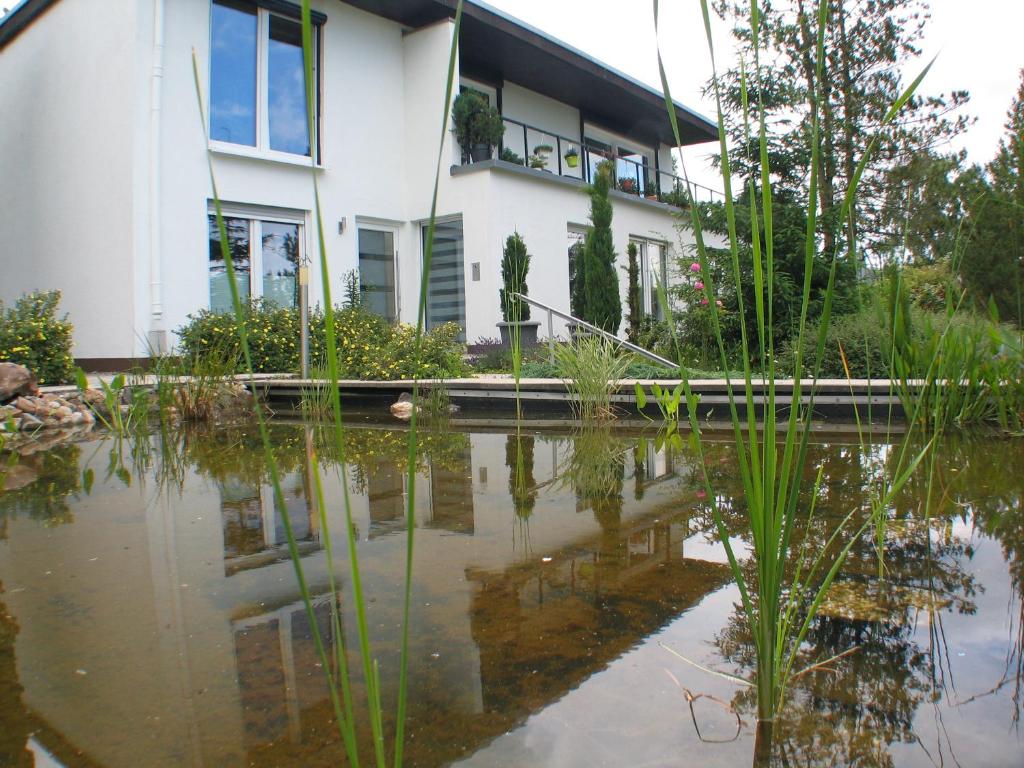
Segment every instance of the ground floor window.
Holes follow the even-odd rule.
[[[568,232],[568,248],[569,300],[570,314],[580,319],[582,310],[582,273],[583,251],[586,234],[585,230],[569,227]]]
[[[461,219],[436,223],[431,260],[428,273],[428,289],[426,313],[426,324],[428,331],[447,322],[456,322],[463,330],[460,339],[465,342],[465,296],[463,227]],[[428,228],[425,224],[422,228],[423,253],[426,254]]]
[[[657,241],[638,238],[631,238],[631,242],[637,245],[639,262],[643,313],[659,320],[664,319],[658,295],[659,284],[667,289],[667,248],[665,243]]]
[[[358,231],[358,248],[360,293],[364,306],[371,311],[384,317],[390,322],[394,322],[398,316],[397,296],[395,230],[361,227]]]
[[[260,298],[277,307],[293,308],[298,306],[298,271],[303,255],[302,214],[283,214],[279,216],[247,216],[241,211],[224,212],[224,221],[228,249],[234,267],[236,284],[241,299]],[[226,265],[223,258],[220,236],[215,214],[208,215],[210,308],[214,312],[232,312],[232,300]]]

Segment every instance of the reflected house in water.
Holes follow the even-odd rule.
[[[12,523],[13,546],[0,564],[1,583],[20,585],[9,608],[22,626],[17,648],[26,710],[47,726],[36,730],[56,749],[88,755],[68,765],[126,765],[137,757],[138,746],[124,732],[148,732],[147,752],[154,764],[235,765],[337,761],[326,685],[286,551],[282,515],[290,516],[314,600],[317,625],[330,653],[344,641],[351,654],[356,645],[346,564],[338,563],[343,638],[332,633],[321,528],[308,496],[310,465],[302,457],[301,427],[276,427],[275,441],[299,445],[295,459],[283,455],[285,508],[277,510],[254,450],[247,461],[225,457],[231,440],[219,440],[202,450],[233,469],[188,473],[179,492],[156,493],[144,483],[122,488],[114,478],[99,482],[79,509],[90,522],[48,529],[20,517]],[[729,580],[725,566],[684,559],[681,544],[690,533],[686,519],[660,520],[654,510],[672,500],[677,489],[654,483],[642,504],[624,503],[619,537],[611,538],[591,513],[577,513],[573,496],[553,487],[573,448],[572,440],[536,437],[530,473],[535,479],[535,508],[529,520],[530,554],[511,533],[517,510],[508,484],[507,434],[443,434],[416,470],[417,552],[410,676],[410,760],[436,765],[470,753],[611,662],[641,639]],[[398,663],[405,489],[404,433],[352,429],[354,441],[393,439],[400,452],[364,459],[350,453],[349,478],[374,644],[385,692],[393,696]],[[336,555],[344,549],[339,469],[322,464]],[[32,559],[41,546],[69,567],[68,580],[49,578]],[[527,686],[520,673],[530,658],[538,673]],[[98,568],[91,558],[117,558],[118,568]],[[103,459],[83,456],[79,472]],[[81,628],[68,635],[69,620]],[[452,728],[466,736],[452,741]]]

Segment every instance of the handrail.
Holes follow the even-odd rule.
[[[566,174],[563,165],[563,142],[569,147],[577,147],[580,154],[580,178],[589,182],[590,165],[588,156],[592,154],[613,161],[619,161],[634,166],[633,177],[636,185],[633,191],[621,190],[639,196],[648,192],[650,185],[654,187],[660,197],[689,184],[691,199],[697,200],[697,190],[702,190],[707,193],[707,198],[712,201],[717,197],[722,198],[723,194],[717,190],[695,182],[689,182],[669,171],[649,166],[627,157],[621,157],[616,154],[588,144],[583,136],[578,139],[561,135],[555,132],[503,115],[502,121],[521,128],[524,153],[523,165],[529,167],[530,148],[529,131],[555,140],[555,152],[557,164],[557,175],[578,178],[573,174]],[[662,177],[666,177],[670,180],[669,189],[662,186]],[[619,190],[619,178],[613,179],[615,188]],[[498,148],[506,148],[503,140]]]
[[[590,332],[595,333],[652,361],[672,369],[679,369],[678,364],[628,341],[623,340],[608,332],[596,326],[522,294],[513,292],[514,297],[547,312],[548,316],[548,341],[553,363],[554,353],[554,340],[552,315],[556,315],[562,319],[585,328]]]

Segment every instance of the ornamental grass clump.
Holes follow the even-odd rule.
[[[578,417],[585,422],[599,422],[614,419],[616,415],[612,400],[619,379],[623,377],[630,363],[630,356],[621,353],[616,343],[602,336],[588,335],[579,337],[570,343],[558,345],[555,352],[556,367],[572,398],[572,406]]]

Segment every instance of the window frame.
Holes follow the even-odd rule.
[[[656,285],[650,285],[650,277],[652,273],[650,246],[656,246],[660,249],[657,270],[661,276],[662,282],[667,292],[668,287],[669,257],[668,242],[653,238],[630,235],[629,242],[637,245],[642,309],[644,315],[659,320],[665,319],[661,316],[661,307],[655,297]]]
[[[233,218],[246,220],[249,224],[249,300],[264,298],[263,283],[263,247],[262,226],[264,222],[285,224],[298,226],[298,241],[297,270],[306,262],[309,250],[307,241],[308,233],[308,214],[303,211],[221,203],[223,219]],[[212,200],[208,202],[206,223],[208,233],[211,218],[216,219],[216,208]],[[207,253],[207,308],[212,310],[209,286],[209,271],[210,257]],[[296,308],[298,308],[298,296],[296,296]]]
[[[207,72],[207,129],[210,136],[209,149],[222,153],[254,157],[290,163],[308,164],[310,158],[318,168],[322,165],[321,128],[323,92],[322,84],[323,26],[326,21],[326,15],[314,11],[311,16],[313,45],[314,111],[313,135],[310,140],[310,155],[301,154],[272,149],[270,145],[269,102],[269,79],[270,17],[275,16],[301,24],[301,7],[282,0],[239,0],[242,4],[251,5],[257,16],[256,45],[255,145],[212,139],[212,96],[214,35],[213,8],[219,0],[210,0],[209,49]]]

